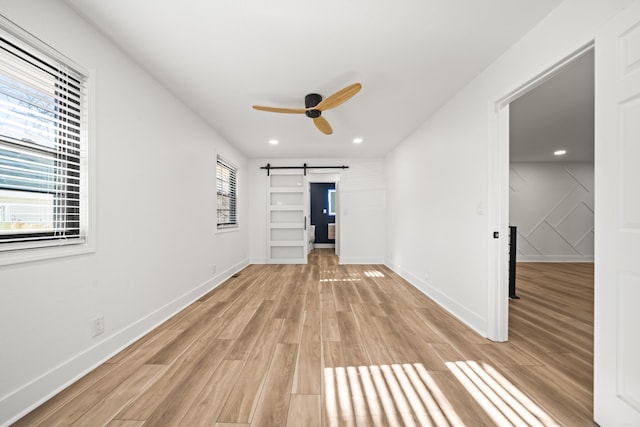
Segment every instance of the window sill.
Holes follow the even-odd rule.
[[[236,227],[232,227],[216,228],[215,234],[223,234],[228,233],[237,232],[241,229],[237,226]]]
[[[46,247],[22,249],[8,250],[0,253],[0,266],[12,265],[16,264],[40,261],[92,253],[96,251],[95,245],[86,242],[82,243],[70,244]]]

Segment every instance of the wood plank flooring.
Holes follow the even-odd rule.
[[[593,311],[593,270],[590,264],[518,264],[518,293],[523,299],[510,302],[510,343],[494,343],[482,338],[383,265],[339,265],[331,250],[317,249],[310,256],[308,265],[251,265],[195,303],[17,422],[16,426],[344,426],[427,426],[560,425],[575,426],[592,425]]]

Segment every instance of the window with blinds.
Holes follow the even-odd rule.
[[[237,216],[237,189],[236,185],[237,181],[237,169],[219,156],[217,158],[216,182],[217,190],[217,229],[238,227]]]
[[[86,199],[84,182],[86,153],[86,75],[63,61],[60,55],[42,43],[35,43],[30,36],[21,37],[19,29],[7,27],[7,22],[2,21],[0,27],[0,251],[77,243],[83,243],[86,238],[86,226],[83,219]]]

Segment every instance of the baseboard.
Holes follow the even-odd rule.
[[[267,264],[267,259],[264,257],[255,257],[249,259],[249,264]]]
[[[220,273],[150,314],[125,328],[106,337],[102,341],[87,349],[14,391],[0,398],[0,427],[8,426],[33,410],[139,339],[150,332],[207,293],[244,268],[249,264],[250,260],[246,259]]]
[[[448,311],[451,314],[484,337],[487,337],[487,319],[486,319],[463,306],[431,285],[426,281],[419,278],[408,271],[401,268],[389,261],[385,261],[385,265],[425,295],[433,300]]]
[[[559,263],[566,262],[574,262],[578,263],[582,262],[589,263],[594,263],[594,257],[576,256],[516,256],[516,262],[555,262]]]

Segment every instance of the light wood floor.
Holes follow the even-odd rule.
[[[532,425],[589,425],[592,417],[592,270],[590,265],[520,265],[518,291],[522,299],[511,303],[511,342],[495,344],[478,335],[382,265],[338,266],[330,250],[313,251],[308,266],[251,265],[240,273],[19,421],[16,425],[147,426],[244,426],[433,425],[437,426]]]

